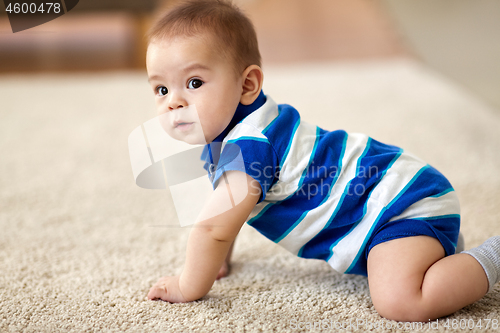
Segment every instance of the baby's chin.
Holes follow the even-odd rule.
[[[181,141],[191,145],[203,145],[207,144],[207,142],[204,136],[199,134],[194,134],[180,135],[177,133],[172,133],[170,136],[174,139],[178,141]]]
[[[203,145],[207,144],[207,142],[204,133],[199,125],[195,124],[192,128],[185,129],[181,129],[170,126],[163,126],[163,128],[168,135],[172,138],[178,141],[184,142],[191,145]]]

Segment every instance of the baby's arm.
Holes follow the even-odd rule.
[[[214,282],[227,256],[233,242],[241,227],[260,197],[260,186],[254,179],[247,175],[237,171],[226,172],[226,177],[221,177],[219,184],[209,199],[197,222],[190,232],[187,248],[185,266],[180,276],[166,277],[161,278],[150,290],[148,294],[149,299],[160,299],[171,302],[186,302],[198,299],[207,294]],[[213,215],[213,211],[218,209],[223,201],[227,199],[228,194],[234,198],[245,197],[238,205],[219,215],[209,218],[204,217]]]

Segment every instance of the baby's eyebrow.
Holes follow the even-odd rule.
[[[193,70],[200,69],[205,70],[209,70],[209,67],[198,63],[195,63],[188,66],[183,69],[184,72],[189,72]]]
[[[199,63],[194,63],[181,70],[186,73],[194,70],[209,70],[211,69],[207,66]],[[153,75],[148,78],[148,82],[152,82],[150,81],[163,78],[159,75]]]
[[[154,80],[162,78],[158,75],[153,75],[150,77],[148,77],[148,82],[151,82],[151,80]]]

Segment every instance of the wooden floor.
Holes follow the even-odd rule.
[[[408,55],[398,37],[379,0],[309,0],[234,0],[254,22],[257,32],[264,64],[303,61],[380,58]],[[142,37],[154,15],[147,16],[124,12],[112,13],[71,13],[38,27],[12,35],[6,15],[0,16],[0,72],[62,71],[87,70],[131,69],[144,68],[145,45]]]
[[[389,57],[408,55],[396,33],[380,2],[375,0],[351,0],[347,1],[315,0],[310,1],[296,0],[264,0],[246,1],[242,0],[240,4],[254,22],[257,32],[264,63],[342,59],[359,59]]]

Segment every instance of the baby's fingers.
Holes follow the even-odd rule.
[[[169,302],[173,303],[186,302],[186,300],[183,296],[180,290],[179,285],[179,276],[167,276],[160,279],[150,290],[147,296],[150,300],[159,299]]]
[[[161,300],[167,301],[167,290],[165,285],[154,285],[149,291],[147,296],[149,300],[159,299],[163,299]]]

